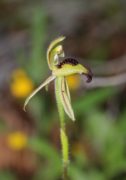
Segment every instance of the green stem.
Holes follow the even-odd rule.
[[[61,90],[62,92],[61,86],[61,82],[63,77],[58,77],[57,79],[56,77],[55,84],[55,90],[57,105],[59,114],[60,122],[61,130],[60,128],[60,133],[61,143],[62,149],[63,165],[64,171],[63,175],[65,180],[67,179],[67,169],[69,161],[69,150],[68,137],[67,139],[65,124],[64,111],[61,99]]]

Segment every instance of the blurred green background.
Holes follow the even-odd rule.
[[[47,92],[43,88],[30,102],[26,112],[23,111],[23,105],[26,98],[36,87],[48,77],[50,73],[46,59],[46,51],[49,44],[53,39],[61,35],[65,35],[67,37],[63,45],[67,56],[78,58],[81,63],[90,67],[93,73],[93,81],[88,85],[82,77],[74,76],[68,78],[69,85],[71,90],[72,103],[76,118],[74,124],[66,115],[67,132],[69,137],[70,151],[69,180],[126,180],[126,23],[125,19],[126,15],[126,4],[125,0],[89,0],[66,0],[62,1],[54,0],[31,0],[27,1],[21,0],[1,0],[0,3],[0,180],[60,180],[62,176],[62,162],[60,141],[59,134],[59,119],[55,99],[53,82],[50,86]]]

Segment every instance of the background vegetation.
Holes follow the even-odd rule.
[[[91,84],[86,84],[84,79],[77,76],[73,76],[68,79],[72,95],[72,102],[77,121],[74,123],[66,117],[67,128],[70,144],[70,157],[69,176],[70,180],[126,180],[126,73],[126,24],[125,20],[126,12],[126,5],[125,1],[108,0],[82,1],[76,1],[72,0],[66,1],[54,1],[49,0],[45,1],[33,1],[1,0],[0,3],[0,180],[56,180],[61,179],[62,167],[61,151],[59,137],[59,119],[55,99],[53,82],[49,87],[49,91],[43,90],[35,96],[29,104],[26,114],[22,109],[25,99],[32,90],[40,84],[50,73],[48,69],[46,58],[46,49],[51,40],[61,35],[67,36],[64,46],[67,56],[77,57],[81,63],[89,66],[94,75],[93,80]]]

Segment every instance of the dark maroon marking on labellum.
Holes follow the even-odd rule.
[[[92,77],[93,75],[90,69],[89,72],[87,74],[83,73],[81,73],[87,77],[87,78],[86,82],[89,83],[92,81]]]
[[[67,58],[65,59],[56,66],[59,68],[63,68],[61,67],[65,64],[69,64],[74,66],[78,64],[79,64],[77,60],[73,58]]]

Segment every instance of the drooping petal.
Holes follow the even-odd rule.
[[[73,110],[71,104],[70,100],[67,94],[67,89],[66,91],[64,78],[63,76],[61,83],[61,98],[62,104],[66,113],[70,118],[71,119],[74,121],[75,121],[75,118]]]
[[[24,112],[26,107],[26,106],[32,97],[45,86],[55,79],[56,77],[52,75],[53,76],[51,76],[47,79],[36,89],[29,95],[25,101],[23,109],[24,109]]]
[[[67,78],[64,78],[65,86],[67,94],[68,97],[70,102],[71,102],[70,91],[69,90],[68,83],[66,79]]]

